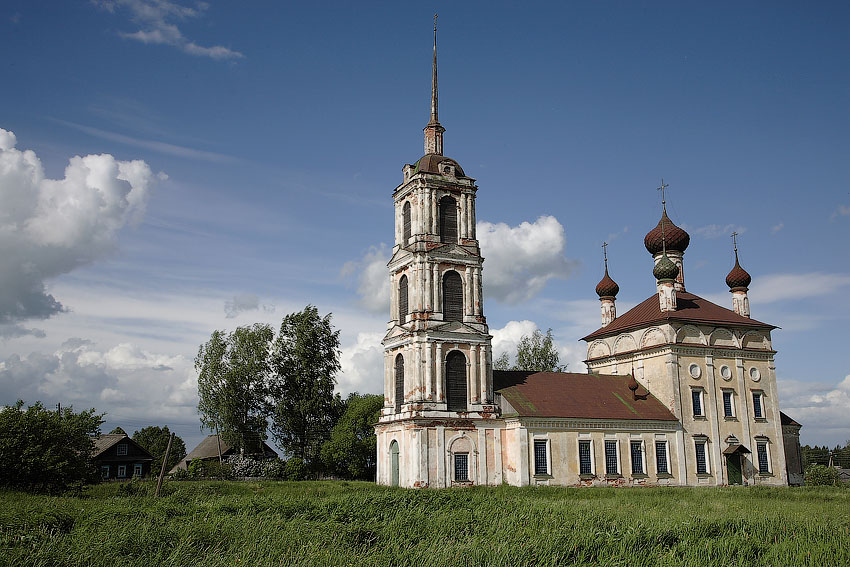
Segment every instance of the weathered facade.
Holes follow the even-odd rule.
[[[93,458],[99,469],[102,480],[126,480],[134,477],[139,478],[148,477],[151,473],[152,455],[126,434],[102,434],[94,439],[95,449],[93,453]]]
[[[727,278],[733,298],[731,311],[684,290],[684,255],[690,236],[671,222],[664,208],[660,224],[648,233],[644,242],[652,256],[657,293],[618,318],[616,311],[617,286],[607,271],[596,289],[601,301],[602,327],[588,336],[587,374],[492,371],[491,339],[484,314],[481,252],[475,232],[475,203],[478,187],[456,161],[443,155],[443,128],[438,119],[435,29],[431,114],[425,130],[425,155],[414,164],[404,166],[402,183],[394,190],[395,244],[388,266],[391,290],[390,319],[385,337],[384,405],[377,430],[377,480],[380,484],[413,487],[446,487],[456,485],[667,485],[786,484],[802,479],[785,455],[799,445],[799,424],[781,422],[770,332],[776,327],[750,318],[747,290],[751,277],[737,263]]]

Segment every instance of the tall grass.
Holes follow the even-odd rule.
[[[505,487],[415,491],[344,482],[258,483],[188,482],[167,484],[164,497],[153,499],[149,483],[134,492],[113,483],[95,487],[81,497],[50,497],[10,492],[0,493],[0,564],[48,566],[265,565],[512,565],[620,565],[624,566],[687,565],[850,565],[850,490],[837,488],[654,488],[650,489],[522,488]]]

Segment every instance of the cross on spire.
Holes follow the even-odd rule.
[[[606,271],[607,271],[607,251],[608,243],[603,241],[602,245],[604,258],[604,262]]]
[[[666,200],[665,191],[668,186],[669,188],[669,184],[665,184],[663,178],[661,180],[661,185],[656,189],[660,191],[661,191],[662,197],[662,202],[663,212],[666,213]]]
[[[437,66],[437,13],[434,16],[434,41],[433,48],[432,81],[430,119],[424,130],[425,134],[425,154],[443,155],[443,133],[445,130],[439,122],[438,117],[438,89]]]
[[[437,70],[437,18],[438,16],[435,12],[434,19],[434,39],[433,56],[432,79],[431,117],[431,123],[439,123],[438,118],[438,93]]]
[[[739,261],[738,259],[737,240],[737,235],[738,235],[737,231],[733,231],[731,237],[732,235],[734,251],[736,263],[737,265]]]

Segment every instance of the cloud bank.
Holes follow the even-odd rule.
[[[120,161],[108,154],[71,157],[62,179],[46,179],[40,160],[32,150],[17,150],[15,133],[0,128],[0,227],[0,325],[5,325],[6,334],[20,334],[23,327],[16,326],[17,322],[27,319],[44,319],[64,310],[63,304],[47,291],[46,281],[102,258],[114,249],[121,228],[140,221],[156,177],[143,160]]]

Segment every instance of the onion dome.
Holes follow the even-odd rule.
[[[657,226],[647,233],[644,240],[645,247],[653,256],[663,251],[666,241],[666,249],[672,251],[685,252],[689,244],[690,237],[687,232],[673,224],[667,215],[665,207],[660,221]]]
[[[633,373],[630,376],[630,381],[629,379],[628,387],[632,392],[636,392],[638,390],[639,386],[639,385],[636,380]]]
[[[660,260],[656,264],[653,270],[653,274],[658,281],[674,281],[679,273],[679,267],[664,253]]]
[[[604,277],[598,284],[595,289],[600,298],[608,297],[615,298],[619,290],[619,285],[610,277],[606,265]]]
[[[736,259],[735,265],[726,278],[726,283],[730,288],[732,290],[741,289],[746,290],[751,282],[751,275],[740,266],[736,251],[735,255]]]

